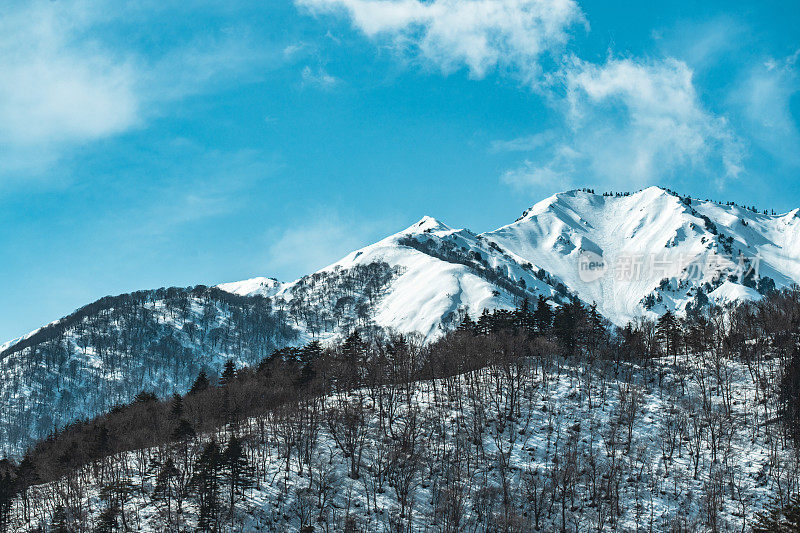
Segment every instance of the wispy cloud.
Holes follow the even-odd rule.
[[[142,59],[137,85],[138,90],[147,104],[149,114],[160,114],[170,104],[189,96],[216,91],[234,85],[256,81],[268,71],[291,59],[283,55],[278,47],[262,44],[247,31],[226,31],[219,35],[199,36],[178,45],[161,55]]]
[[[9,145],[25,146],[73,141],[77,142],[94,139],[127,130],[140,122],[141,99],[136,90],[136,66],[131,59],[111,52],[99,44],[81,36],[92,16],[81,4],[66,5],[62,2],[35,2],[22,4],[13,3],[6,7],[0,21],[0,107],[0,141]]]
[[[388,225],[373,221],[368,223],[350,216],[345,216],[337,211],[329,208],[320,208],[308,212],[307,216],[276,234],[272,235],[264,270],[284,279],[288,279],[317,270],[340,259],[350,252],[374,241]]]
[[[304,86],[313,86],[324,89],[330,89],[340,84],[341,80],[331,75],[322,67],[318,67],[314,70],[309,66],[305,66],[301,73],[302,82]]]
[[[547,131],[544,132],[508,140],[496,140],[491,142],[490,151],[493,153],[508,153],[533,151],[546,145],[554,140],[553,132]]]
[[[721,180],[736,178],[742,170],[743,146],[726,119],[707,110],[698,96],[693,81],[693,71],[684,62],[671,58],[658,61],[639,61],[631,59],[611,59],[601,65],[576,60],[567,68],[565,76],[570,127],[568,143],[587,160],[588,167],[599,179],[624,179],[634,186],[669,177],[682,170],[702,171]]]
[[[188,225],[233,214],[245,206],[253,190],[266,180],[271,179],[282,166],[280,160],[274,155],[246,149],[231,151],[209,150],[186,140],[177,140],[153,156],[173,163],[163,165],[163,177],[156,183],[142,185],[139,190],[140,201],[128,211],[120,212],[120,228],[133,234],[155,237],[162,235],[169,237],[178,229]]]
[[[48,169],[66,153],[76,147],[143,127],[154,117],[166,113],[169,104],[190,95],[216,89],[228,80],[240,82],[242,72],[252,76],[256,69],[275,60],[272,53],[245,33],[227,29],[218,35],[211,34],[186,41],[145,49],[115,38],[110,28],[126,27],[128,16],[140,23],[144,14],[112,3],[77,0],[36,0],[25,2],[13,0],[2,8],[0,24],[0,141],[5,149],[0,157],[0,180],[15,174],[37,174]],[[165,14],[156,9],[154,17]]]
[[[753,31],[743,19],[724,14],[709,19],[697,20],[684,20],[663,32],[654,32],[653,37],[658,48],[667,56],[679,57],[693,68],[702,69],[730,67],[727,62],[741,60],[741,56],[737,53],[740,49],[749,45],[747,36]]]
[[[742,111],[751,136],[756,143],[779,161],[793,165],[800,165],[800,130],[793,117],[791,101],[800,91],[800,49],[790,56],[778,59],[772,58],[755,65],[749,69],[733,95],[732,100]]]
[[[571,173],[571,166],[568,160],[561,160],[555,158],[545,163],[538,163],[527,159],[517,166],[507,170],[501,175],[501,181],[506,184],[522,190],[563,190],[575,187]]]
[[[473,77],[482,78],[492,69],[500,68],[514,71],[530,82],[537,81],[541,72],[539,61],[543,54],[564,44],[569,38],[568,30],[574,25],[585,22],[582,12],[574,0],[475,0],[468,2],[456,0],[295,0],[296,4],[316,14],[329,13],[340,13],[349,17],[355,27],[368,37],[377,40],[386,39],[396,48],[412,56],[417,57],[447,72],[466,67]]]
[[[725,118],[710,111],[703,105],[694,86],[692,69],[684,62],[671,58],[646,61],[610,58],[603,65],[572,58],[557,76],[560,85],[565,88],[562,94],[552,93],[551,98],[562,115],[563,126],[523,138],[493,142],[490,148],[492,152],[528,152],[524,161],[505,172],[500,178],[504,183],[533,189],[552,188],[552,184],[572,185],[576,177],[599,186],[637,187],[652,183],[668,183],[684,176],[702,175],[713,176],[719,186],[739,176],[743,168],[744,144]]]

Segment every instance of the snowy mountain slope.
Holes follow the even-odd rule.
[[[233,513],[221,512],[221,531],[298,531],[311,522],[322,531],[502,531],[504,514],[515,516],[516,531],[560,531],[566,518],[569,531],[750,531],[755,513],[764,509],[790,480],[798,458],[781,436],[779,427],[765,422],[777,408],[775,395],[758,402],[763,392],[745,363],[726,359],[726,374],[717,378],[711,358],[693,355],[690,376],[702,370],[715,387],[728,382],[731,414],[718,394],[702,395],[694,378],[687,379],[666,359],[654,361],[652,367],[602,367],[590,370],[594,378],[586,380],[587,368],[553,361],[528,361],[512,375],[493,367],[450,378],[412,383],[408,399],[391,386],[352,391],[250,419],[236,426],[257,480],[237,498]],[[182,513],[170,512],[157,488],[165,457],[171,457],[183,479],[190,479],[203,446],[213,438],[223,446],[231,433],[224,429],[196,439],[185,448],[191,460],[181,461],[181,446],[166,446],[121,454],[112,458],[112,468],[83,467],[76,475],[29,489],[33,510],[24,518],[21,506],[15,507],[11,523],[15,531],[38,531],[52,523],[57,503],[72,509],[71,520],[84,525],[97,523],[105,507],[100,491],[114,474],[132,488],[124,506],[131,528],[140,531],[185,531],[198,524],[199,506],[195,497],[184,498]],[[351,475],[354,454],[334,435],[342,409],[363,414],[357,477]],[[312,409],[323,414],[315,418],[316,430],[307,430],[301,414]],[[778,371],[774,359],[761,363],[763,375],[772,376]],[[398,405],[391,417],[386,415],[386,404]]]
[[[782,215],[764,215],[736,206],[724,206],[709,202],[704,202],[694,206],[697,211],[713,220],[721,231],[734,238],[737,247],[748,251],[750,256],[758,256],[762,259],[760,266],[765,275],[772,277],[780,286],[796,283],[800,278],[800,216],[797,209]]]
[[[507,252],[466,230],[455,230],[427,215],[415,224],[376,243],[351,253],[339,261],[310,276],[327,276],[378,263],[385,263],[397,268],[399,274],[388,283],[381,298],[375,301],[370,317],[377,328],[407,334],[420,334],[424,340],[432,340],[458,325],[466,312],[476,316],[484,309],[513,308],[524,298],[535,299],[539,294],[558,300],[567,296],[567,291],[553,278],[521,258]],[[242,295],[264,295],[289,304],[297,299],[307,277],[284,284],[265,278],[222,284],[217,287]],[[343,333],[339,323],[324,328],[323,338]],[[335,293],[333,298],[344,298]]]
[[[485,238],[558,275],[585,302],[596,302],[601,313],[620,326],[641,315],[657,315],[668,310],[681,312],[704,305],[710,297],[714,304],[723,305],[735,300],[756,298],[771,286],[770,279],[779,287],[800,281],[800,221],[795,212],[780,216],[763,215],[740,207],[686,199],[658,187],[652,187],[631,195],[608,196],[579,191],[559,193],[535,205],[514,223],[484,234]],[[605,267],[602,274],[585,270],[586,259],[599,259]]]
[[[223,285],[218,288],[162,289],[105,298],[10,344],[0,354],[0,451],[14,455],[32,440],[44,438],[52,429],[131,401],[138,392],[153,390],[162,396],[186,391],[201,369],[214,376],[229,358],[241,365],[255,365],[276,348],[341,337],[356,329],[369,336],[382,336],[390,331],[418,335],[428,342],[458,325],[466,312],[478,314],[485,308],[513,308],[524,298],[535,299],[540,293],[560,302],[568,293],[549,277],[465,230],[452,230],[428,216],[410,228],[364,248],[319,271],[287,284],[266,277]]]
[[[238,282],[225,283],[217,286],[221,289],[241,296],[256,295],[267,297],[274,296],[285,285],[273,278],[258,277]]]
[[[116,405],[130,402],[140,391],[155,391],[162,396],[187,389],[200,371],[215,375],[230,358],[241,364],[254,364],[277,348],[298,341],[299,332],[288,324],[283,313],[272,308],[266,299],[235,296],[217,289],[198,287],[193,289],[161,289],[105,298],[84,307],[69,316],[33,332],[0,352],[0,455],[16,455],[33,440],[45,438],[53,429],[107,411]]]
[[[516,222],[477,236],[468,230],[454,230],[428,216],[407,229],[351,254],[318,273],[329,273],[380,260],[398,267],[403,272],[391,282],[371,316],[376,327],[407,333],[418,333],[430,341],[452,326],[466,310],[474,316],[486,308],[511,308],[523,298],[543,294],[557,303],[560,298],[575,297],[587,304],[596,302],[602,315],[620,326],[641,316],[655,317],[669,310],[681,313],[714,305],[723,307],[737,301],[755,299],[774,286],[780,288],[800,281],[800,217],[797,210],[784,215],[765,215],[741,207],[691,199],[655,186],[632,194],[601,195],[579,190],[559,193],[534,205]],[[297,282],[281,283],[267,277],[219,285],[222,289],[244,295],[261,295],[291,302]],[[602,263],[601,271],[586,271],[588,260]],[[337,328],[327,328],[326,334],[335,335]],[[500,279],[485,274],[495,271]]]

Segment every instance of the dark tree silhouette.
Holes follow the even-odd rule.
[[[216,530],[218,521],[220,492],[220,476],[221,456],[218,444],[213,441],[206,445],[195,463],[195,471],[192,482],[198,501],[199,508],[197,529],[204,532],[212,532]]]
[[[194,395],[206,390],[210,387],[210,382],[205,372],[206,371],[201,371],[193,384],[189,390],[189,394]]]
[[[224,478],[228,487],[228,493],[229,513],[233,514],[235,504],[237,495],[241,495],[254,485],[254,475],[252,467],[248,463],[243,444],[241,440],[237,437],[232,435],[229,440],[227,446],[221,456],[221,464]]]

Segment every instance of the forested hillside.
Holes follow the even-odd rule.
[[[242,364],[259,361],[278,347],[297,340],[299,332],[289,324],[285,311],[273,308],[269,300],[259,297],[241,297],[214,288],[197,287],[189,289],[172,288],[138,292],[99,300],[36,332],[0,354],[0,440],[7,454],[17,452],[34,439],[44,439],[55,429],[73,421],[107,411],[117,404],[126,403],[145,389],[160,393],[185,389],[201,370],[215,375],[232,355]]]
[[[431,344],[417,344],[401,337],[368,341],[355,334],[325,349],[318,343],[273,352],[254,367],[244,368],[230,360],[219,382],[198,374],[189,394],[162,401],[147,395],[94,420],[68,428],[31,449],[21,463],[5,462],[0,503],[2,522],[14,532],[51,528],[57,531],[537,531],[767,531],[791,512],[790,499],[798,491],[800,423],[800,290],[792,288],[724,313],[678,317],[668,312],[656,323],[644,320],[623,329],[608,327],[595,309],[573,302],[554,308],[545,300],[464,320],[458,330]]]
[[[15,456],[31,442],[47,437],[51,432],[75,421],[107,411],[116,405],[130,402],[138,393],[150,391],[163,399],[175,392],[185,393],[200,370],[212,377],[219,375],[225,362],[232,359],[239,365],[254,365],[278,348],[305,342],[310,338],[335,331],[349,331],[357,328],[366,335],[381,335],[382,331],[374,325],[371,311],[398,270],[381,261],[344,270],[315,274],[297,281],[291,299],[271,298],[260,295],[241,296],[215,287],[169,288],[137,292],[98,300],[12,344],[0,354],[0,450]]]

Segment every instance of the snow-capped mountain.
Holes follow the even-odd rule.
[[[605,195],[579,190],[556,194],[534,205],[513,223],[483,234],[453,229],[428,216],[407,229],[351,254],[319,272],[328,273],[381,261],[399,268],[371,316],[377,326],[405,333],[416,332],[430,340],[453,325],[454,317],[479,314],[484,308],[511,308],[522,298],[544,294],[549,300],[573,296],[587,304],[596,303],[601,314],[621,327],[640,316],[655,317],[669,310],[682,314],[689,310],[759,298],[764,292],[800,281],[800,217],[797,210],[783,215],[766,215],[747,208],[683,197],[656,186],[631,194]],[[307,278],[285,284],[269,278],[254,279],[219,285],[221,289],[241,295],[260,295],[292,302],[296,286]]]
[[[784,215],[765,215],[740,207],[684,198],[656,186],[630,195],[599,195],[582,191],[573,191],[557,194],[533,206],[518,221],[483,235],[488,239],[557,275],[585,302],[596,302],[601,313],[620,326],[641,315],[657,315],[669,310],[681,312],[710,303],[721,306],[742,299],[754,299],[771,288],[789,285],[800,280],[800,220],[796,210]],[[586,260],[600,260],[605,271],[594,274],[586,271]]]
[[[454,230],[433,218],[426,216],[408,228],[371,245],[351,253],[339,261],[311,275],[289,283],[282,283],[270,278],[259,278],[218,285],[222,289],[243,296],[261,295],[296,306],[308,301],[305,294],[310,283],[318,279],[327,279],[377,264],[389,264],[393,271],[379,298],[373,300],[368,317],[377,329],[407,334],[418,334],[429,341],[459,324],[466,312],[476,316],[484,309],[512,308],[525,298],[534,299],[540,294],[557,302],[568,296],[568,292],[557,278],[488,240],[467,230]],[[330,294],[328,302],[320,302],[322,316],[316,321],[308,321],[303,325],[324,338],[351,329],[337,315],[337,309],[347,304],[347,294]],[[318,331],[313,330],[315,322],[323,324]]]
[[[597,304],[599,312],[620,326],[639,316],[655,316],[670,309],[680,313],[757,297],[773,288],[800,282],[800,218],[797,210],[783,215],[760,214],[745,208],[686,198],[655,186],[634,194],[601,195],[579,190],[557,194],[531,207],[518,221],[481,235],[465,229],[452,229],[429,216],[400,232],[350,254],[324,269],[287,283],[264,277],[207,287],[146,291],[102,299],[65,318],[0,348],[0,449],[14,454],[33,438],[42,438],[53,428],[106,410],[114,404],[129,401],[140,390],[154,390],[162,395],[185,391],[200,370],[216,374],[227,359],[235,358],[242,364],[254,364],[275,347],[343,336],[355,329],[375,338],[393,332],[416,335],[427,342],[458,326],[467,312],[475,318],[483,309],[510,308],[543,295],[553,306],[574,299]]]
[[[484,308],[512,308],[525,298],[534,299],[541,293],[558,304],[570,295],[564,286],[544,271],[538,270],[489,241],[464,230],[452,230],[428,216],[410,228],[353,253],[331,266],[287,284],[267,277],[208,287],[158,289],[101,299],[8,345],[0,354],[0,451],[14,455],[32,440],[44,438],[55,427],[61,427],[77,419],[89,417],[130,401],[140,391],[154,391],[163,396],[187,390],[200,370],[217,375],[226,361],[233,358],[239,366],[256,364],[277,347],[333,338],[357,329],[370,338],[393,332],[419,335],[422,340],[432,340],[458,325],[466,312],[477,314]]]

